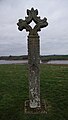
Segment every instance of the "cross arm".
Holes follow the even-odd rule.
[[[40,31],[42,27],[43,28],[47,26],[48,26],[47,18],[45,18],[41,20],[40,18],[40,21],[35,25],[34,29],[37,31]]]
[[[29,26],[25,20],[19,19],[18,24],[17,22],[18,28],[21,32],[23,29],[26,29],[26,31],[30,31],[32,29],[30,25]]]

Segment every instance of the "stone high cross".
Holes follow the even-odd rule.
[[[25,30],[29,32],[28,39],[28,57],[29,73],[29,104],[30,108],[37,108],[41,107],[40,98],[40,77],[39,72],[40,56],[40,47],[39,38],[38,31],[41,31],[41,28],[46,27],[48,25],[47,20],[46,18],[42,19],[39,19],[41,18],[37,16],[38,14],[38,10],[36,9],[35,11],[34,8],[30,8],[32,9],[30,10],[27,9],[27,15],[29,16],[25,17],[25,20],[19,19],[18,24],[17,22],[18,28],[21,32],[24,28]],[[35,25],[33,29],[30,25],[30,24],[33,20],[34,21],[36,25]]]

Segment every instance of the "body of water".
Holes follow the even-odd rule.
[[[0,60],[0,64],[24,64],[29,62],[26,60]]]
[[[0,64],[24,64],[28,63],[28,60],[0,60]],[[68,64],[68,60],[50,60],[52,61],[49,61],[45,64]],[[41,63],[41,62],[40,61],[40,63]]]
[[[47,64],[68,64],[68,60],[50,60],[52,61],[48,61]]]

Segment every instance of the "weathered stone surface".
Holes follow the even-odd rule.
[[[25,106],[24,110],[26,114],[47,114],[48,110],[48,106],[49,107],[47,103],[46,104],[45,100],[43,100],[39,103],[41,103],[41,107],[34,108],[30,108],[29,104],[29,100],[25,101]]]
[[[30,10],[27,9],[27,13],[28,17],[25,17],[25,20],[19,19],[19,20],[18,24],[17,22],[18,28],[21,32],[23,29],[27,29],[25,30],[30,32],[28,33],[33,35],[34,33],[34,35],[38,33],[37,32],[41,30],[41,28],[46,27],[48,25],[47,20],[47,18],[41,19],[39,19],[41,18],[37,16],[38,14],[38,10],[36,9],[35,11],[34,8],[33,8]],[[32,21],[32,20],[36,23],[35,27],[32,29],[33,28],[29,25]]]
[[[37,16],[38,14],[38,10],[36,9],[35,11],[34,8],[33,8],[30,10],[27,9],[27,15],[29,16],[25,17],[25,20],[19,19],[18,24],[17,22],[18,28],[21,32],[24,28],[25,30],[29,32],[28,39],[28,57],[29,73],[29,96],[30,108],[39,108],[41,107],[40,98],[40,77],[39,72],[40,56],[40,46],[38,32],[39,30],[40,32],[41,28],[46,27],[48,25],[47,20],[46,18],[42,19],[39,19],[41,18]],[[29,24],[33,21],[35,22],[35,26],[32,28]]]
[[[39,36],[38,35],[34,36],[36,35],[29,35],[28,38],[28,57],[29,71],[29,91],[30,103],[30,107],[33,108],[40,107],[40,79],[39,70],[40,59],[39,55],[40,57],[39,50]]]

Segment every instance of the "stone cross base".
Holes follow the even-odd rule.
[[[47,114],[47,109],[46,105],[45,100],[42,100],[41,103],[41,107],[34,108],[30,108],[29,100],[27,100],[26,102],[25,100],[25,105],[24,110],[25,114],[43,114],[41,113],[46,114]]]

